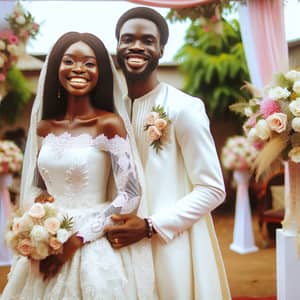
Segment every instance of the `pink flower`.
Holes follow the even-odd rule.
[[[24,239],[20,241],[17,247],[17,251],[22,255],[24,256],[28,256],[33,252],[33,248],[30,240],[28,239]]]
[[[6,79],[6,78],[5,74],[1,73],[0,74],[0,82],[4,82]]]
[[[154,125],[155,119],[156,121],[159,117],[159,113],[155,112],[151,112],[151,114],[150,112],[146,118],[146,124],[149,125]]]
[[[156,120],[155,120],[154,124],[159,130],[163,130],[167,125],[167,121],[161,118],[160,118]]]
[[[44,206],[40,203],[35,203],[30,209],[28,213],[28,214],[34,218],[41,218],[45,215],[45,211]]]
[[[56,234],[56,233],[60,227],[60,223],[58,219],[54,217],[50,217],[45,220],[44,225],[48,232],[52,234]]]
[[[53,237],[51,237],[49,241],[49,245],[52,249],[57,251],[58,250],[62,247],[62,243],[55,238]]]
[[[152,142],[158,140],[162,135],[161,131],[157,128],[154,126],[150,126],[148,129],[148,137],[151,143]]]
[[[270,99],[266,99],[262,101],[260,107],[260,111],[263,115],[264,118],[266,118],[271,115],[275,113],[277,113],[281,112],[281,108],[278,102]]]

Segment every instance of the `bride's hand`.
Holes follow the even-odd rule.
[[[75,235],[72,235],[65,243],[63,247],[63,252],[59,254],[55,255],[51,255],[46,258],[45,259],[40,261],[39,269],[41,274],[43,275],[43,279],[46,280],[52,278],[56,275],[58,274],[65,262],[66,262],[72,258],[77,249],[78,249],[83,245],[82,240]]]

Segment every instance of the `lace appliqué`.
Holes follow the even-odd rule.
[[[96,212],[90,215],[88,223],[78,231],[78,236],[83,238],[85,243],[86,242],[95,240],[103,235],[103,230],[106,225],[111,223],[110,217],[112,214],[127,213],[131,213],[138,207],[140,199],[140,188],[136,173],[128,139],[117,136],[111,139],[106,138],[105,136],[101,135],[95,139],[95,146],[110,153],[111,157],[113,174],[117,191],[117,195],[109,206],[103,212]]]

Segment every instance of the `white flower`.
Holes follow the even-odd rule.
[[[300,146],[296,147],[294,147],[288,154],[288,155],[291,159],[292,161],[296,163],[300,163]]]
[[[250,142],[254,142],[257,141],[258,137],[257,135],[256,128],[254,128],[254,127],[250,129],[247,135],[247,137]]]
[[[294,81],[293,88],[292,86],[293,91],[297,93],[298,94],[300,94],[300,81],[299,80],[295,82]]]
[[[258,121],[255,127],[256,129],[256,133],[258,137],[262,140],[267,140],[271,135],[271,130],[266,120],[262,119]]]
[[[277,87],[273,87],[275,88],[271,88],[268,93],[269,98],[273,100],[284,99],[288,97],[289,97],[290,93],[287,88]]]
[[[57,231],[56,238],[59,242],[63,243],[69,238],[70,234],[66,229],[60,229]]]
[[[294,131],[299,132],[300,132],[300,117],[296,117],[292,120],[292,124],[291,124]]]
[[[289,71],[284,75],[286,79],[290,80],[294,82],[298,80],[300,80],[300,72],[299,72],[295,70],[291,70]]]
[[[297,117],[300,117],[300,98],[297,98],[289,104],[289,108],[293,115]]]
[[[15,22],[16,20],[16,23],[21,25],[25,24],[26,20],[24,16],[22,15],[18,15],[20,16],[16,17]]]
[[[251,108],[250,107],[246,107],[244,110],[244,112],[245,116],[249,117],[253,115],[253,112]]]
[[[49,236],[48,232],[45,227],[44,227],[40,225],[34,225],[31,231],[30,235],[31,237],[34,242],[47,241],[47,240]]]
[[[0,50],[5,50],[6,45],[3,40],[0,40]]]
[[[268,124],[271,129],[272,130],[278,133],[280,133],[286,130],[287,126],[287,115],[283,113],[275,113],[269,116],[268,116],[266,120]]]

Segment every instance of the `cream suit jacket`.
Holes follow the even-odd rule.
[[[160,83],[154,90],[133,102],[128,97],[125,102],[132,124],[145,175],[146,196],[151,218],[157,233],[152,239],[156,281],[159,296],[161,300],[223,300],[231,299],[224,267],[210,213],[215,208],[223,202],[225,197],[225,189],[220,165],[203,102],[199,99],[188,95],[165,83]],[[161,105],[171,121],[168,127],[168,135],[162,149],[157,152],[150,144],[144,127],[147,116],[156,105]]]

